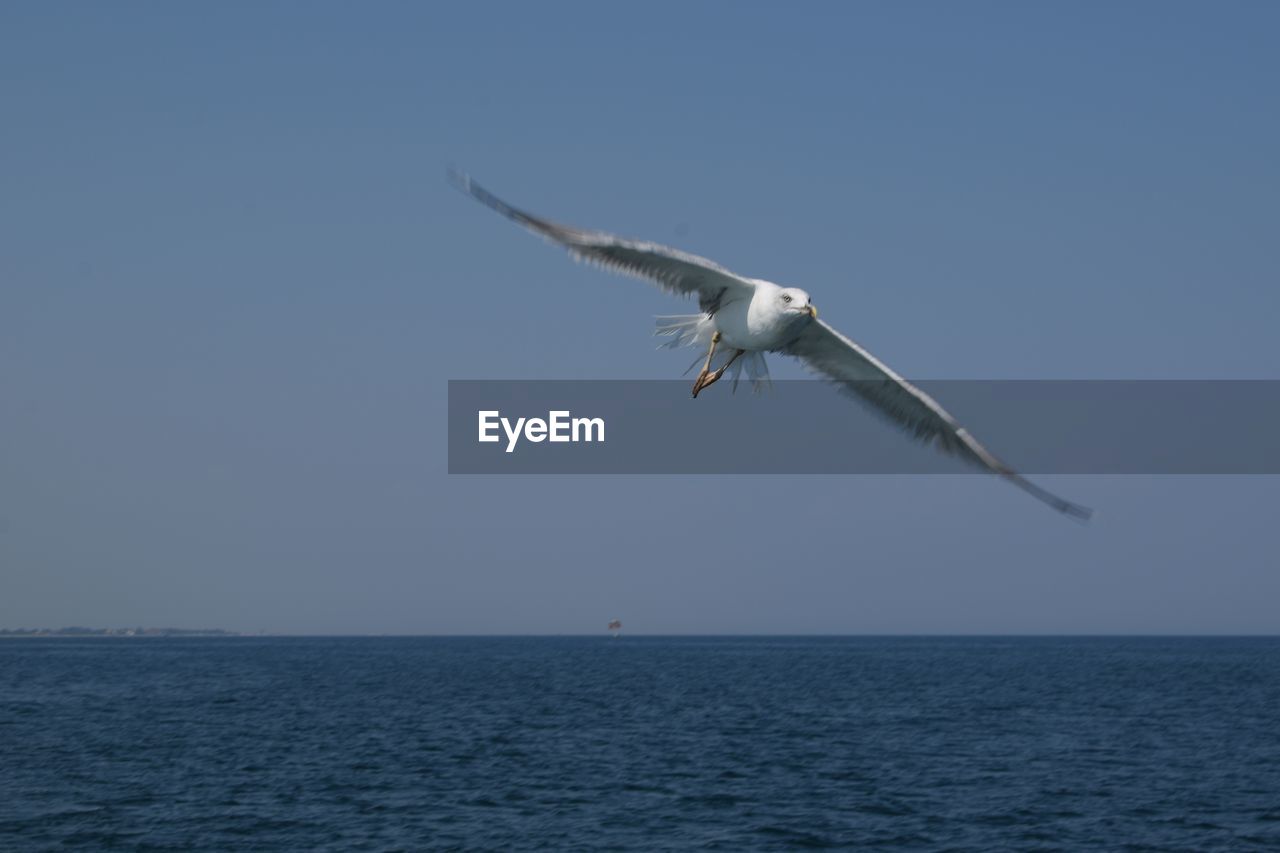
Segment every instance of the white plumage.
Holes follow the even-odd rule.
[[[842,393],[868,404],[916,438],[1004,478],[1060,512],[1085,521],[1093,511],[1056,496],[1019,475],[974,439],[941,405],[886,366],[855,342],[819,319],[807,292],[740,276],[707,259],[650,242],[630,240],[604,232],[567,227],[531,215],[506,204],[461,173],[450,172],[451,181],[470,196],[539,235],[566,248],[574,258],[653,282],[670,293],[698,298],[701,314],[659,317],[656,334],[670,337],[665,346],[725,347],[736,352],[710,376],[706,376],[712,363],[711,355],[695,387],[695,395],[731,367],[735,384],[742,369],[756,387],[769,382],[764,353],[777,352],[799,358],[807,367],[833,381]]]

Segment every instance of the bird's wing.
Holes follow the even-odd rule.
[[[819,319],[807,324],[799,337],[784,349],[784,353],[798,357],[810,368],[835,381],[843,393],[867,403],[918,439],[935,445],[944,452],[964,459],[1008,480],[1060,512],[1085,521],[1093,514],[1091,509],[1062,499],[1026,479],[996,457],[977,441],[936,401],[901,377],[859,345]]]
[[[653,281],[666,291],[680,295],[697,296],[702,310],[713,314],[726,296],[749,295],[754,289],[753,283],[707,259],[654,243],[626,239],[605,232],[584,230],[557,224],[531,215],[509,205],[490,193],[465,174],[452,171],[448,174],[452,183],[478,201],[544,238],[565,247],[575,259],[594,263],[618,272]]]

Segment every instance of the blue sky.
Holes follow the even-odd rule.
[[[465,478],[445,474],[445,383],[452,378],[671,378],[686,368],[687,354],[653,351],[651,315],[692,310],[642,284],[578,266],[448,188],[443,171],[457,164],[512,201],[556,219],[680,245],[743,273],[809,289],[828,319],[911,378],[1277,378],[1279,113],[1275,108],[1277,6],[1152,3],[1107,4],[564,4],[3,4],[0,19],[0,626],[162,624],[308,632],[593,632],[617,615],[635,632],[1280,632],[1274,478],[1054,477],[1044,483],[1099,511],[1090,527],[1072,525],[1009,487],[984,477]],[[803,375],[775,358],[775,377]]]

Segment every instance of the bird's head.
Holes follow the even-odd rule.
[[[806,315],[811,318],[817,318],[817,310],[811,302],[809,294],[801,288],[781,288],[778,296],[783,312]]]

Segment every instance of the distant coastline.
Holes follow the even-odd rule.
[[[33,629],[0,629],[0,638],[49,637],[173,637],[180,636],[203,637],[213,636],[218,637],[243,636],[240,633],[221,629],[146,628],[142,627],[128,628],[94,628],[73,626],[54,629],[41,628]]]

